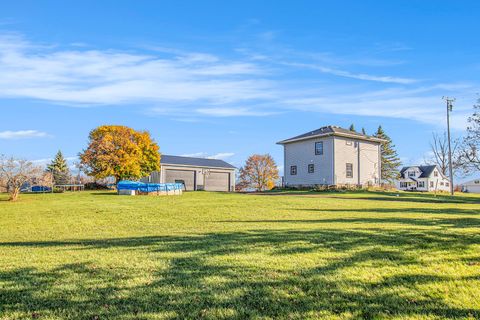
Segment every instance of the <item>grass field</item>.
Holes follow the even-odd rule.
[[[177,197],[128,197],[102,192],[22,195],[18,203],[6,202],[6,195],[0,195],[0,319],[169,319],[173,318],[210,319],[480,319],[480,197],[460,196],[454,198],[415,194],[349,193],[304,193],[257,195],[196,192]]]

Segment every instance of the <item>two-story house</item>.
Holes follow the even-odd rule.
[[[450,184],[449,180],[439,169],[437,165],[425,165],[423,166],[415,166],[403,167],[400,172],[400,178],[397,183],[397,187],[399,190],[420,191],[450,191]]]
[[[380,184],[381,168],[381,144],[384,140],[374,137],[365,135],[335,126],[326,126],[276,143],[284,146],[284,182],[286,187],[308,187],[318,185],[376,185]]]

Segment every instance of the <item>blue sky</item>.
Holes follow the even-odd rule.
[[[221,158],[238,166],[252,153],[271,153],[282,166],[282,149],[274,142],[329,124],[348,127],[351,123],[371,133],[381,124],[393,140],[405,164],[420,164],[428,155],[431,134],[445,130],[443,95],[457,97],[452,122],[454,136],[461,137],[479,91],[480,57],[478,17],[480,1],[227,1],[77,1],[10,1],[0,4],[0,152],[42,162],[60,149],[72,160],[85,147],[89,130],[101,124],[120,124],[149,131],[166,154],[203,156]]]

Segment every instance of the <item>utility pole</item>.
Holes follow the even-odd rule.
[[[452,112],[453,107],[452,103],[456,100],[454,98],[444,97],[442,98],[446,101],[447,111],[447,127],[448,143],[449,155],[448,153],[449,162],[450,188],[450,192],[453,197],[454,194],[453,176],[452,159],[451,146],[450,129],[450,112]]]

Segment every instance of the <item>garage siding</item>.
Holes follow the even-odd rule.
[[[185,184],[185,189],[190,191],[194,190],[195,182],[195,171],[193,170],[180,170],[166,169],[165,172],[165,180],[164,178],[165,183],[174,183],[180,181],[178,180],[183,180]]]
[[[230,183],[229,178],[230,180],[230,174],[225,172],[210,172],[209,174],[205,176],[205,190],[208,191],[230,191],[229,189]]]

